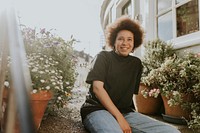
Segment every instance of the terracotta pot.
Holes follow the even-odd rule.
[[[1,124],[1,131],[4,132],[5,132],[6,124],[7,120],[6,122],[7,118],[8,112],[8,102],[9,92],[7,87],[6,86],[3,90],[3,97],[1,106],[2,110],[2,117],[1,121],[2,119]],[[16,132],[17,133],[18,128],[17,131],[15,128]]]
[[[170,106],[168,103],[169,98],[165,97],[167,96],[161,95],[163,100],[165,112],[166,115],[177,117],[181,118],[184,117],[185,119],[189,119],[190,117],[190,112],[186,110],[183,109],[180,104],[178,105]],[[184,94],[186,95],[183,96],[183,101],[193,101],[192,99],[194,98],[193,95]]]
[[[133,98],[134,103],[136,111],[141,113],[149,115],[153,115],[158,114],[161,108],[162,103],[162,99],[160,95],[156,98],[150,97],[145,98],[141,93],[141,91],[145,89],[148,86],[143,85],[145,84],[140,84],[139,91],[138,95],[134,95]]]
[[[32,111],[34,119],[35,126],[37,130],[39,129],[44,113],[47,107],[47,105],[49,101],[52,97],[52,93],[48,91],[40,91],[39,93],[35,93],[30,95],[31,97],[31,103]],[[3,89],[6,91],[4,91],[3,100],[3,107],[5,108],[4,110],[6,111],[7,103],[8,91],[7,89]],[[19,133],[20,132],[19,125],[17,118],[16,117],[15,129],[15,133]],[[6,116],[4,116],[4,123],[6,120],[7,116]],[[4,114],[6,115],[6,113],[7,112],[3,112],[3,116]]]
[[[35,125],[37,130],[38,128],[39,130],[40,124],[41,122],[45,111],[48,103],[49,101],[52,97],[52,93],[48,91],[40,91],[40,93],[37,93],[31,94],[31,100],[32,108],[34,119]]]
[[[6,127],[6,125],[8,114],[8,98],[10,93],[11,93],[9,89],[10,88],[6,88],[6,86],[3,91],[3,96],[2,107],[1,105],[2,109],[2,120],[1,131],[6,132],[8,131],[5,131]],[[19,119],[15,117],[16,121],[15,119],[15,123],[14,127],[15,125],[14,132],[15,133],[20,133],[19,125],[20,127],[18,120]]]

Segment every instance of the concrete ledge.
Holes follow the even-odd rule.
[[[200,132],[196,131],[192,131],[194,130],[188,128],[187,125],[183,125],[171,123],[167,122],[163,120],[162,116],[154,115],[156,116],[151,115],[150,117],[163,122],[167,124],[171,125],[175,127],[182,133],[200,133]]]

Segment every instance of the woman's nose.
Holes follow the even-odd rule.
[[[126,41],[125,39],[122,44],[125,45],[128,43],[127,39]]]

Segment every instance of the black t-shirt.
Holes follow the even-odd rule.
[[[91,84],[90,87],[89,94],[86,98],[86,102],[82,105],[81,110],[81,114],[82,120],[90,113],[94,111],[99,110],[105,109],[103,106],[95,96],[95,95],[92,90],[92,84],[94,80],[98,80],[104,82],[104,87],[111,99],[115,105],[120,111],[121,113],[125,113],[133,111],[133,104],[132,100],[133,94],[138,94],[138,90],[142,71],[142,67],[141,60],[138,58],[130,55],[126,57],[120,56],[113,51],[107,52],[109,51],[103,51],[98,54],[90,71],[88,74],[86,81],[87,83]]]

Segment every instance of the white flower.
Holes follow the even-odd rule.
[[[44,65],[45,68],[48,68],[50,66],[48,65]],[[49,70],[48,69],[48,71],[49,71]]]
[[[34,93],[37,93],[37,90],[35,89],[34,88],[32,92]]]
[[[57,78],[55,76],[51,76],[52,80],[53,79]]]
[[[59,90],[60,88],[57,86],[55,86],[55,89]]]
[[[38,72],[41,74],[44,74],[44,72],[42,71]]]
[[[179,95],[179,92],[177,91],[173,91],[173,95],[176,96],[174,95]]]
[[[44,80],[40,80],[41,83],[44,83],[46,81]]]
[[[58,96],[58,100],[61,100],[63,98],[59,97]]]
[[[33,68],[31,71],[33,72],[37,72],[37,68]]]
[[[45,72],[49,72],[49,70],[45,69]]]
[[[50,86],[46,86],[46,90],[49,90],[50,88]]]
[[[29,64],[30,66],[34,65],[34,63],[30,62]]]
[[[9,87],[9,83],[10,82],[6,81],[4,82],[4,86]]]
[[[64,71],[60,70],[58,71],[61,73]]]
[[[55,79],[50,79],[51,82],[55,81]]]
[[[66,85],[69,85],[69,82],[66,82]]]
[[[52,70],[51,73],[55,73],[55,70]]]

